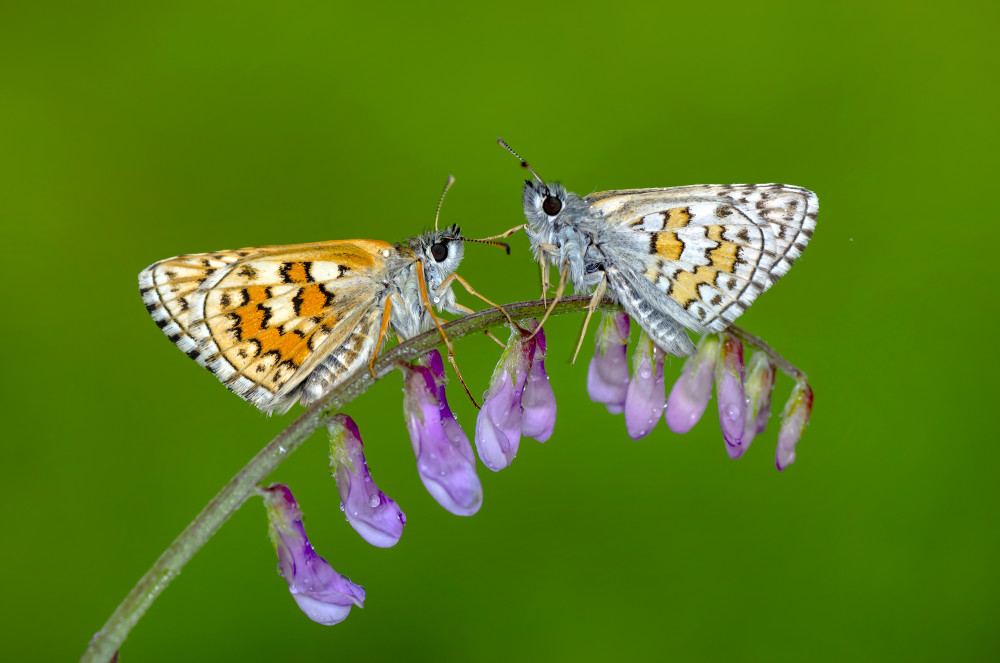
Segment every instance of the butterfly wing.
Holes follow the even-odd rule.
[[[781,185],[753,185],[715,186],[701,186],[600,192],[587,197],[589,217],[602,226],[600,248],[608,255],[608,285],[631,314],[656,338],[651,328],[664,314],[695,331],[717,332],[726,328],[765,290],[786,271],[804,247],[815,225],[815,195],[803,189]],[[674,327],[662,321],[671,337],[659,339],[682,350],[690,344],[679,338]]]
[[[815,193],[805,188],[782,184],[735,184],[731,185],[698,185],[678,187],[605,191],[589,195],[587,199],[591,204],[591,210],[613,222],[631,224],[649,215],[654,215],[646,224],[655,227],[655,215],[675,207],[683,207],[689,202],[697,201],[717,205],[713,211],[721,219],[726,219],[730,207],[755,225],[769,227],[775,238],[775,256],[765,285],[769,287],[788,271],[795,260],[801,255],[814,232],[818,213],[818,199]]]
[[[285,411],[298,399],[304,380],[322,363],[340,379],[364,363],[375,350],[375,338],[385,295],[380,287],[387,269],[386,259],[393,249],[388,243],[369,240],[347,240],[296,245],[264,247],[175,257],[153,264],[139,274],[140,291],[153,320],[183,352],[217,376],[227,387],[265,412]]]

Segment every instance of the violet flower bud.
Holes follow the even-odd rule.
[[[665,403],[664,352],[657,347],[643,330],[640,335],[633,358],[632,378],[628,385],[624,407],[626,430],[631,439],[638,440],[649,434],[657,424],[664,410]]]
[[[765,430],[767,421],[770,415],[771,395],[775,383],[776,369],[769,357],[763,352],[755,352],[751,357],[747,369],[744,384],[746,395],[746,414],[743,441],[741,445],[744,451],[748,449],[755,436]]]
[[[535,338],[526,343],[521,341],[521,330],[514,328],[511,332],[509,341],[494,370],[488,390],[484,396],[484,403],[477,416],[475,439],[477,451],[483,464],[492,471],[499,471],[509,466],[516,455],[520,441],[523,415],[522,396],[535,346]]]
[[[795,448],[805,427],[810,419],[813,402],[813,393],[811,387],[805,382],[797,381],[791,395],[784,408],[782,415],[782,423],[779,430],[776,454],[776,465],[778,470],[782,471],[795,461]]]
[[[718,335],[704,335],[700,341],[695,352],[687,359],[681,375],[673,385],[665,409],[665,419],[670,430],[679,434],[688,432],[699,421],[705,410],[710,399],[720,345]]]
[[[557,410],[555,396],[544,368],[544,361],[546,346],[544,331],[540,329],[531,341],[535,346],[521,399],[523,410],[521,426],[521,434],[544,443],[551,435],[554,429]],[[537,321],[528,320],[530,330],[537,326]]]
[[[720,422],[728,454],[732,458],[739,458],[743,452],[742,442],[744,433],[746,412],[746,399],[743,382],[744,370],[742,351],[742,343],[735,337],[727,333],[723,333],[720,357],[716,365],[716,392]]]
[[[404,412],[421,480],[428,491],[441,506],[455,515],[474,515],[482,505],[483,489],[475,468],[475,459],[468,439],[448,406],[444,396],[444,372],[440,354],[435,350],[423,357],[428,366],[412,366],[404,368]]]
[[[602,313],[602,319],[595,337],[596,347],[594,356],[589,365],[587,380],[588,395],[592,401],[604,404],[610,413],[617,414],[624,411],[629,381],[629,372],[626,356],[627,345],[630,329],[630,318],[624,311],[612,313]]]
[[[326,625],[336,624],[346,618],[352,606],[364,607],[365,590],[339,574],[321,557],[316,554],[305,533],[302,523],[302,514],[288,487],[282,484],[272,484],[266,488],[260,489],[268,515],[270,537],[277,553],[279,561],[278,570],[288,583],[289,590],[303,612],[313,621]]]
[[[384,548],[394,546],[401,536],[405,522],[405,516],[396,503],[379,490],[369,473],[363,450],[363,444],[356,424],[349,416],[339,414],[332,417],[327,424],[330,440],[331,473],[336,481],[342,508],[350,525],[371,545]]]

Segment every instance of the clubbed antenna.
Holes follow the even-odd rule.
[[[510,255],[510,248],[508,244],[503,242],[499,242],[488,239],[478,239],[466,238],[462,237],[464,238],[459,238],[464,242],[470,242],[486,244],[487,245],[500,247],[505,249],[507,255]]]
[[[438,221],[441,207],[443,203],[445,196],[452,185],[455,181],[455,178],[451,175],[449,175],[446,184],[442,193],[440,197],[435,216],[435,231],[439,230],[438,229]]]
[[[530,171],[535,178],[547,189],[548,189],[547,185],[527,162],[523,159],[499,136],[496,143],[503,147],[517,158],[521,162],[521,166]]]

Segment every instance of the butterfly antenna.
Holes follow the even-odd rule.
[[[521,166],[530,171],[535,178],[544,186],[548,189],[546,182],[541,178],[527,162],[523,159],[499,136],[496,143],[503,147],[517,158],[521,162]]]
[[[492,246],[500,247],[505,249],[507,255],[510,255],[510,248],[507,243],[494,241],[487,239],[477,239],[467,238],[461,237],[463,238],[453,238],[456,239],[461,239],[461,241],[468,242],[480,243]]]
[[[440,211],[445,196],[452,185],[455,181],[455,178],[451,175],[449,175],[446,184],[442,193],[440,197],[435,216],[435,231],[439,230],[438,229],[438,223]]]

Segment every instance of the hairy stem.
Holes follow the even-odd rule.
[[[134,626],[157,597],[181,570],[184,565],[255,491],[257,484],[261,482],[307,438],[334,414],[380,379],[393,371],[399,362],[409,362],[444,343],[436,329],[401,343],[379,356],[373,365],[374,377],[366,370],[359,370],[306,410],[259,452],[208,504],[169,546],[129,593],[102,628],[93,638],[81,662],[109,662]],[[495,308],[460,318],[443,326],[444,332],[453,340],[506,323],[503,313]],[[541,316],[547,308],[541,300],[504,305],[504,309],[515,320]],[[563,298],[552,311],[552,315],[586,310],[590,300],[589,294]]]

